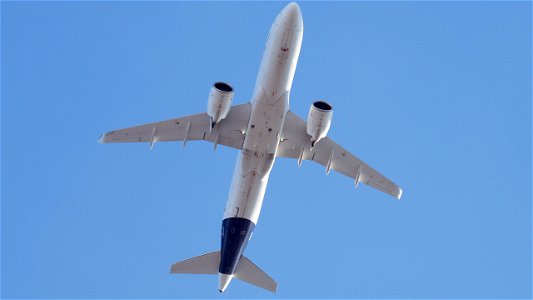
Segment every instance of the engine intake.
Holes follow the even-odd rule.
[[[215,125],[226,117],[231,107],[234,91],[231,85],[223,82],[216,82],[212,86],[208,100],[207,114],[211,117],[211,127],[214,127]]]
[[[310,108],[307,120],[307,132],[311,137],[311,147],[314,147],[314,145],[327,135],[331,124],[333,113],[333,109],[331,105],[324,101],[320,100],[313,103]]]

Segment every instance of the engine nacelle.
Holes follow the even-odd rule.
[[[321,139],[327,136],[331,124],[333,114],[333,110],[331,105],[324,101],[316,101],[311,105],[308,116],[307,121],[307,132],[311,137],[311,148]]]
[[[226,117],[231,107],[234,92],[232,87],[230,85],[223,82],[217,82],[213,84],[211,89],[208,101],[207,113],[211,119],[211,125],[212,127]]]

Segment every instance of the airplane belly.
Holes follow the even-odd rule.
[[[224,214],[224,218],[237,217],[245,218],[250,220],[256,224],[258,219],[270,173],[274,163],[279,142],[280,135],[285,116],[288,109],[288,98],[283,98],[276,104],[271,104],[263,102],[255,102],[247,129],[243,149],[239,152],[238,160],[235,167],[227,205]]]
[[[235,168],[228,200],[224,214],[224,219],[229,218],[244,218],[249,220],[256,224],[258,219],[264,196],[271,168],[272,168],[275,158],[274,154],[262,153],[252,150],[244,149],[239,154],[238,161]]]
[[[251,112],[249,122],[245,132],[245,139],[235,167],[222,225],[221,252],[221,258],[219,268],[221,291],[224,290],[236,269],[240,259],[259,217],[270,173],[274,164],[283,126],[289,107],[289,96],[296,65],[300,50],[303,31],[303,25],[297,5],[289,5],[287,9],[277,17],[270,31],[257,79],[251,104]]]

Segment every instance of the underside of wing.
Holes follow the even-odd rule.
[[[248,103],[232,107],[229,112],[226,118],[220,121],[211,129],[211,120],[207,113],[202,113],[164,121],[146,124],[138,126],[117,130],[111,131],[102,135],[99,141],[103,143],[142,142],[147,142],[152,145],[156,142],[181,141],[185,142],[193,140],[204,140],[234,148],[241,149],[244,140],[244,136],[243,132],[247,125],[250,117],[250,104]]]
[[[349,177],[353,178],[356,186],[360,183],[366,184],[388,194],[400,199],[402,194],[401,188],[397,185],[327,137],[322,139],[311,148],[310,141],[310,136],[307,134],[305,121],[292,113],[288,111],[283,129],[282,140],[279,145],[277,156],[298,159],[299,164],[304,160],[312,160],[324,166],[328,174],[331,169],[337,171]]]

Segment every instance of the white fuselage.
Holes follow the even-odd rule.
[[[279,13],[271,27],[262,59],[251,103],[251,114],[243,146],[238,157],[224,214],[224,219],[234,217],[245,218],[256,224],[259,216],[270,172],[274,163],[286,114],[289,109],[289,95],[301,46],[303,31],[303,23],[300,11],[296,4],[291,4]]]

